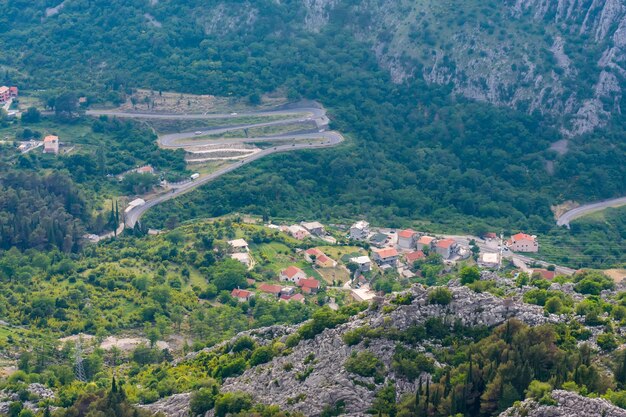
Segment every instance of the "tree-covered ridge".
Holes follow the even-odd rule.
[[[64,174],[58,173],[42,174],[14,171],[9,171],[0,175],[0,248],[5,250],[15,247],[20,249],[35,248],[42,250],[58,248],[65,252],[76,252],[80,247],[85,225],[91,218],[91,208],[80,189]]]
[[[336,127],[353,141],[343,149],[275,156],[244,169],[245,182],[238,172],[210,186],[210,190],[187,196],[180,219],[195,217],[194,212],[220,214],[231,210],[262,211],[321,218],[351,218],[359,214],[398,223],[408,218],[421,218],[455,225],[464,217],[475,223],[521,228],[534,232],[546,232],[551,222],[550,205],[568,199],[588,201],[626,194],[623,182],[626,152],[622,121],[618,120],[606,131],[571,140],[568,153],[560,157],[547,148],[561,136],[549,127],[551,121],[454,98],[448,86],[435,88],[418,81],[397,85],[379,65],[368,45],[355,39],[338,24],[330,24],[318,33],[305,31],[292,23],[305,17],[300,2],[235,3],[160,2],[151,6],[142,1],[106,4],[118,12],[113,16],[102,11],[103,4],[68,1],[58,14],[45,18],[42,11],[51,4],[42,2],[17,8],[9,2],[6,15],[23,24],[3,26],[9,50],[30,46],[29,53],[6,56],[17,67],[29,68],[31,76],[21,79],[26,86],[60,86],[77,91],[94,92],[95,100],[118,100],[134,86],[208,94],[259,97],[262,93],[279,89],[292,98],[317,99],[328,108]],[[162,26],[150,24],[143,13],[150,13]],[[155,225],[163,224],[164,215],[157,213]],[[77,51],[87,50],[96,56],[82,57]],[[168,207],[183,206],[178,202],[170,202]],[[20,76],[9,70],[8,78]],[[254,24],[242,24],[249,17]]]

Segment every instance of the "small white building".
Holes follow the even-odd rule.
[[[306,279],[307,277],[306,273],[299,268],[295,266],[290,266],[284,270],[280,272],[279,280],[285,282],[293,282],[297,284],[301,279]]]
[[[363,272],[367,272],[371,270],[371,259],[367,256],[358,256],[360,257],[356,257],[350,258],[350,262],[354,263],[358,265],[359,265],[359,270]]]
[[[250,267],[251,263],[250,255],[246,252],[237,252],[231,254],[231,258],[238,261],[247,267]]]
[[[365,221],[359,221],[351,226],[350,231],[350,238],[356,240],[366,240],[370,234],[369,223]]]
[[[229,246],[233,249],[234,252],[248,252],[249,250],[248,243],[243,239],[236,239],[228,242]]]

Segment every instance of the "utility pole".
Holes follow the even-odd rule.
[[[499,257],[499,261],[498,270],[500,270],[502,266],[502,260],[504,248],[503,233],[504,232],[501,232],[500,237],[500,246]]]
[[[83,364],[82,351],[82,338],[79,338],[76,343],[75,350],[75,370],[77,379],[82,382],[86,382],[87,380],[85,373]]]

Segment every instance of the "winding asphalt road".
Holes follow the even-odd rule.
[[[570,222],[585,215],[611,207],[618,207],[626,205],[626,197],[619,198],[588,204],[570,210],[560,216],[557,220],[557,226],[566,226],[569,230],[570,226]]]
[[[338,132],[323,129],[328,125],[325,108],[307,107],[295,107],[287,110],[264,111],[233,114],[159,114],[93,110],[88,111],[87,115],[96,116],[105,115],[115,117],[145,119],[184,120],[197,119],[231,119],[252,116],[294,116],[290,118],[270,122],[245,125],[240,124],[212,129],[200,130],[201,134],[193,132],[185,132],[160,136],[158,140],[160,145],[167,148],[184,148],[194,146],[257,142],[275,142],[288,141],[292,143],[271,147],[258,152],[179,187],[149,200],[143,205],[133,209],[125,215],[125,221],[126,227],[133,228],[142,215],[152,207],[181,195],[237,169],[242,166],[253,162],[268,155],[280,152],[287,152],[306,149],[316,149],[336,146],[342,142],[345,138]],[[222,134],[226,132],[246,128],[286,124],[306,121],[314,121],[320,130],[316,132],[245,138],[212,139],[201,137],[209,135]],[[308,144],[295,142],[310,140]],[[184,141],[192,138],[196,139]]]

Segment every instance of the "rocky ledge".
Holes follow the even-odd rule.
[[[500,414],[500,417],[606,417],[626,417],[626,410],[616,407],[606,400],[602,399],[584,397],[572,392],[560,390],[554,390],[551,395],[553,399],[557,402],[557,405],[541,405],[533,400],[527,400],[516,406],[512,407]]]

